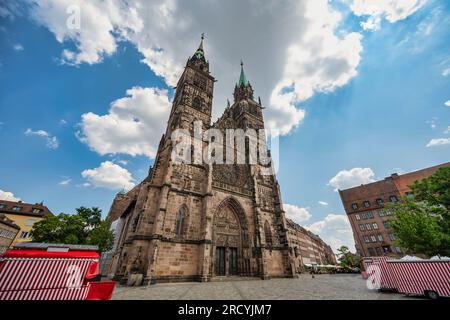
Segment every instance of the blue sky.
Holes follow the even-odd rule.
[[[271,8],[274,21],[268,21],[265,10],[253,12],[249,21],[236,22],[243,34],[237,35],[219,20],[205,17],[217,14],[231,19],[238,4],[231,2],[222,8],[202,6],[183,12],[180,3],[172,1],[166,6],[156,1],[160,15],[142,14],[145,10],[127,12],[135,18],[122,21],[110,13],[89,24],[97,9],[95,0],[88,8],[81,5],[81,33],[57,29],[66,6],[59,11],[45,8],[47,1],[31,1],[33,6],[0,6],[0,136],[2,148],[0,159],[0,196],[19,198],[28,202],[44,202],[54,213],[69,212],[80,206],[97,206],[107,213],[114,196],[120,189],[142,181],[154,160],[149,150],[159,139],[167,120],[166,113],[153,114],[151,110],[168,108],[174,81],[187,57],[195,51],[202,30],[207,34],[206,51],[213,74],[218,80],[213,108],[216,116],[220,114],[239,74],[239,57],[244,58],[247,76],[267,107],[265,117],[284,130],[280,142],[280,168],[278,176],[288,215],[320,235],[334,246],[353,242],[339,197],[335,189],[384,178],[394,172],[405,172],[450,161],[450,101],[450,54],[450,2],[412,0],[408,8],[392,8],[389,0],[376,10],[364,8],[354,1],[321,2],[329,10],[317,21],[334,21],[325,27],[304,16],[308,13],[323,12],[306,1],[299,18],[284,16],[286,8]],[[122,119],[120,108],[132,113],[138,104],[140,109],[132,117],[141,115],[149,124],[146,128],[136,128],[142,137],[127,136],[128,125],[111,126],[108,121]],[[308,38],[324,40],[325,46],[311,47]],[[152,22],[167,26],[162,32],[152,28]],[[293,92],[282,90],[288,83],[294,83]],[[171,29],[171,15],[180,23]],[[371,18],[376,25],[363,27]],[[287,21],[277,25],[277,15]],[[108,29],[106,21],[110,21],[115,30]],[[65,49],[76,55],[64,55]],[[110,110],[116,100],[116,111]],[[119,37],[115,33],[128,30]],[[250,41],[246,31],[256,42]]]

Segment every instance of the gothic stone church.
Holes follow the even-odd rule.
[[[265,127],[260,99],[255,101],[252,87],[246,78],[242,65],[240,78],[234,90],[234,102],[215,123],[211,124],[213,92],[215,80],[209,71],[209,62],[205,59],[203,40],[193,56],[189,59],[177,85],[167,129],[160,142],[155,162],[146,179],[129,192],[118,194],[114,200],[108,218],[116,224],[116,241],[110,266],[110,273],[129,283],[132,278],[143,284],[165,281],[209,281],[217,277],[239,276],[268,278],[275,277],[291,277],[295,275],[294,251],[289,245],[286,222],[278,183],[274,175],[262,175],[262,165],[246,164],[175,164],[171,159],[172,148],[171,133],[180,128],[192,131],[194,121],[202,121],[204,129],[217,128],[224,131],[229,128],[242,129],[252,128],[257,130]]]

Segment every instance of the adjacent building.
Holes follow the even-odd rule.
[[[20,230],[20,227],[13,222],[13,221],[9,219],[2,213],[0,213],[0,254],[4,253],[10,246],[16,237]]]
[[[20,230],[15,237],[12,244],[19,242],[27,242],[32,240],[31,235],[31,231],[35,223],[43,219],[44,216],[48,214],[52,214],[48,208],[42,203],[37,203],[33,204],[25,203],[21,201],[16,202],[3,200],[0,200],[0,214],[2,214],[19,226]]]
[[[410,186],[415,182],[433,175],[439,168],[450,166],[450,162],[410,173],[400,174],[395,173],[383,180],[345,190],[339,191],[342,202],[352,228],[357,252],[362,257],[387,255],[396,257],[403,256],[403,252],[395,243],[396,237],[390,226],[391,222],[394,218],[389,210],[385,209],[385,204],[390,202],[394,203],[400,200],[402,197],[411,193]]]
[[[294,255],[294,261],[297,274],[303,271],[305,266],[308,267],[315,265],[337,265],[336,257],[329,245],[327,244],[318,236],[289,219],[286,219],[287,225],[288,239]]]

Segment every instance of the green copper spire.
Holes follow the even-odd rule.
[[[195,56],[199,59],[204,58],[204,50],[203,46],[204,38],[204,33],[202,33],[201,37],[201,41],[199,46],[196,52],[195,51]]]
[[[243,86],[245,87],[249,85],[249,83],[247,79],[244,71],[242,59],[241,61],[241,71],[238,85],[239,87]]]

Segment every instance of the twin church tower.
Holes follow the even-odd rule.
[[[196,164],[174,163],[171,158],[173,147],[172,132],[177,129],[185,129],[192,133],[195,121],[201,121],[204,129],[216,128],[224,132],[228,129],[264,129],[264,123],[261,102],[254,99],[254,93],[241,65],[241,74],[234,90],[234,103],[228,106],[221,117],[212,125],[211,116],[215,78],[209,73],[209,63],[204,56],[203,37],[195,54],[190,57],[178,82],[166,131],[160,142],[154,164],[146,178],[128,193],[120,193],[115,198],[108,216],[116,227],[115,243],[109,272],[129,284],[144,284],[165,281],[209,281],[217,277],[239,276],[268,278],[273,277],[293,277],[296,273],[294,249],[290,246],[286,221],[279,188],[275,175],[263,174],[264,167],[259,164]]]

